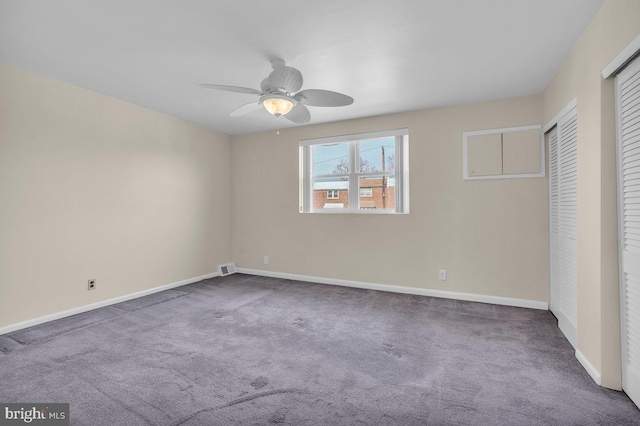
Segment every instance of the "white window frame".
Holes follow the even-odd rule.
[[[300,204],[299,209],[301,213],[344,214],[409,214],[409,191],[408,128],[400,129],[305,140],[300,141]],[[395,139],[395,172],[359,172],[359,143],[371,140],[391,136]],[[395,177],[395,209],[359,209],[359,203],[360,194],[359,187],[359,177],[376,176],[382,176]],[[313,178],[336,177],[349,177],[348,208],[339,210],[317,209],[313,207]],[[313,146],[320,145],[336,144],[337,143],[349,143],[349,173],[344,175],[325,175],[313,176]]]
[[[339,199],[340,194],[339,196],[340,191],[335,189],[331,189],[327,190],[327,199]],[[333,196],[333,193],[335,193],[335,196]]]

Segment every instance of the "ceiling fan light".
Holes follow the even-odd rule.
[[[270,97],[270,98],[263,100],[262,103],[264,107],[268,112],[277,117],[284,115],[290,112],[294,105],[290,100],[284,98],[276,97]]]

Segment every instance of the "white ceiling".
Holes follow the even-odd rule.
[[[333,108],[310,107],[312,123],[317,123],[538,93],[544,88],[605,0],[331,0],[313,1],[291,0],[183,0],[3,0],[0,4],[0,61],[231,134],[241,134],[294,125],[283,118],[277,119],[263,110],[237,119],[227,115],[235,108],[254,99],[251,95],[215,91],[197,87],[200,82],[252,87],[256,89],[271,70],[269,60],[280,56],[304,74],[304,89],[315,88],[344,92],[356,100],[352,106]]]

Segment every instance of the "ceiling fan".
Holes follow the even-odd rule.
[[[307,106],[330,107],[346,106],[353,103],[353,98],[343,94],[327,90],[309,89],[300,91],[303,84],[303,77],[299,70],[285,65],[285,61],[281,59],[275,59],[270,62],[273,70],[261,83],[260,90],[242,87],[212,84],[200,84],[201,87],[232,92],[254,95],[261,97],[256,101],[242,105],[231,112],[230,116],[235,117],[242,116],[258,110],[263,107],[270,113],[277,117],[283,116],[294,123],[303,124],[310,122],[310,113]]]

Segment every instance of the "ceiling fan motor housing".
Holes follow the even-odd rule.
[[[270,86],[280,91],[287,93],[295,93],[303,86],[303,78],[301,72],[293,67],[283,66],[273,70],[267,79]]]

